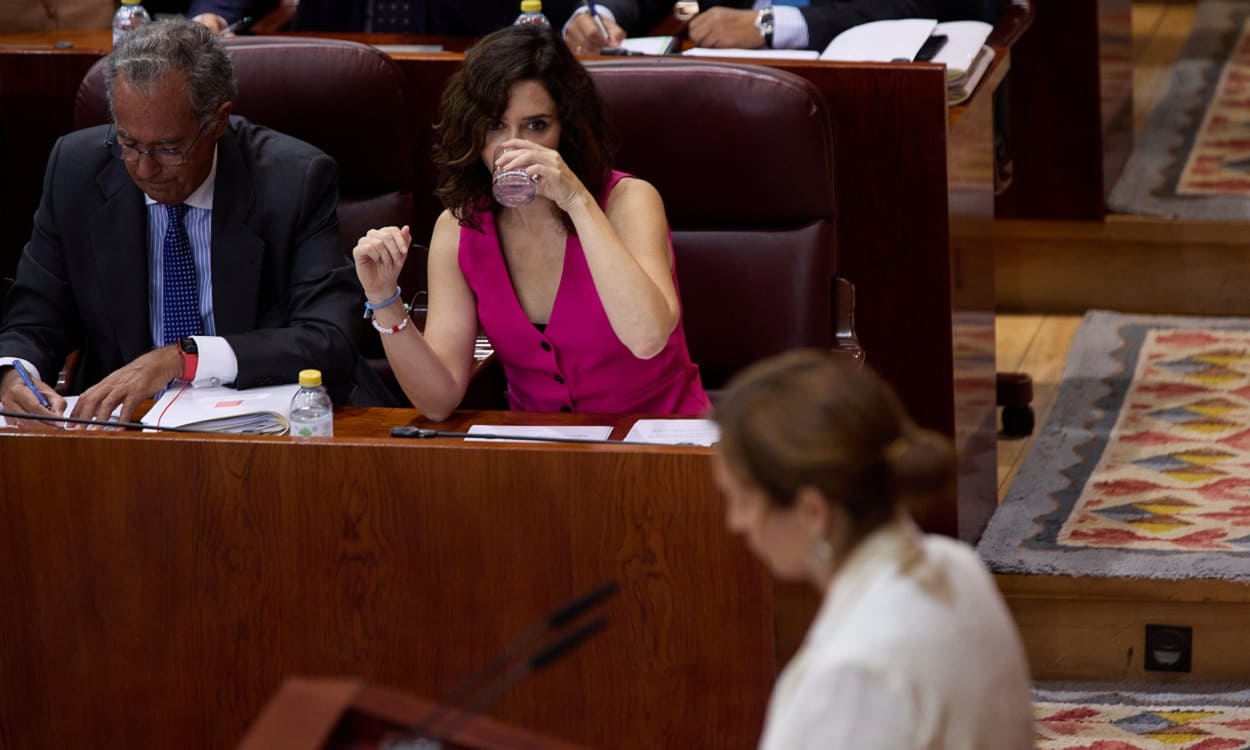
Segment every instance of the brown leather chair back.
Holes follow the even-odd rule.
[[[234,113],[317,146],[338,161],[340,182],[339,229],[346,252],[369,227],[411,222],[414,178],[414,120],[405,94],[403,72],[387,55],[369,45],[339,40],[287,37],[242,37],[226,42],[239,81]],[[89,70],[80,86],[75,104],[75,126],[81,128],[110,121],[101,60]]]
[[[758,66],[678,60],[650,59],[594,62],[588,66],[606,102],[616,138],[618,168],[652,182],[663,196],[672,232],[687,337],[693,360],[701,367],[705,388],[719,389],[732,374],[749,363],[794,347],[837,347],[837,333],[850,331],[849,300],[841,300],[848,320],[839,323],[837,289],[851,290],[835,283],[836,264],[832,126],[826,102],[812,84],[794,74]]]

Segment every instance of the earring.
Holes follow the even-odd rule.
[[[813,539],[809,549],[809,564],[815,572],[822,574],[828,572],[831,566],[833,557],[833,548],[829,541],[822,536],[816,536]]]

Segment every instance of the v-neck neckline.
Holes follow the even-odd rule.
[[[494,211],[486,211],[489,233],[496,251],[495,256],[499,265],[498,270],[506,280],[511,302],[517,312],[539,336],[547,336],[557,318],[556,312],[564,295],[565,283],[569,275],[569,263],[571,242],[574,236],[570,233],[566,233],[560,275],[550,312],[543,331],[539,331],[535,326],[540,325],[530,319],[520,301],[515,282],[503,250],[501,232]]]

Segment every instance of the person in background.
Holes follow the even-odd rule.
[[[914,17],[947,20],[982,17],[981,0],[713,0],[699,2],[700,12],[689,21],[687,32],[691,41],[699,47],[754,49],[805,49],[821,51],[840,33],[851,27],[871,21]],[[595,4],[609,36],[606,40],[584,8],[577,11],[564,29],[566,42],[578,54],[596,54],[603,46],[617,46],[627,37],[645,34],[673,11],[673,0],[601,0]]]
[[[951,488],[955,458],[948,440],[911,422],[892,392],[877,376],[825,351],[798,350],[755,364],[735,377],[717,403],[714,415],[722,433],[714,461],[715,478],[727,499],[727,524],[779,578],[807,582],[824,598],[802,645],[775,684],[760,745],[765,750],[852,748],[859,750],[1023,750],[1034,746],[1030,676],[1020,637],[992,578],[971,549],[957,540],[921,533],[906,506]]]
[[[337,218],[337,167],[331,158],[306,143],[230,115],[237,87],[231,62],[218,40],[201,25],[177,18],[128,31],[107,59],[104,72],[113,124],[79,130],[58,140],[49,158],[41,201],[0,319],[0,406],[17,412],[62,414],[66,401],[49,386],[69,353],[79,351],[69,390],[82,394],[70,416],[105,420],[119,407],[122,420],[129,420],[138,405],[178,378],[197,385],[233,384],[239,388],[293,382],[302,368],[320,368],[340,404],[354,400],[353,375],[370,376],[354,348],[352,314],[361,291],[341,250]],[[36,393],[23,382],[16,360],[34,377]],[[381,384],[373,380],[371,393],[381,396]]]
[[[518,411],[700,414],[709,404],[685,344],[670,236],[660,195],[648,182],[612,170],[604,107],[591,78],[554,31],[513,25],[487,36],[467,52],[463,65],[444,89],[434,157],[440,171],[438,194],[447,208],[436,222],[428,259],[429,305],[424,335],[411,326],[396,283],[412,240],[407,226],[371,230],[354,248],[357,271],[394,373],[413,404],[431,419],[442,420],[459,404],[467,387],[479,325],[490,339],[507,377],[509,404]],[[532,202],[511,208],[492,200],[492,171],[523,171],[537,191]]]
[[[520,0],[301,0],[290,25],[291,30],[324,31],[376,32],[478,37],[512,24],[520,11]],[[247,15],[257,19],[277,6],[276,0],[193,0],[188,15],[218,33]],[[578,4],[575,0],[543,0],[543,11],[553,26],[560,29]]]

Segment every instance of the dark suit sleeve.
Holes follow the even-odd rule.
[[[15,284],[5,299],[4,307],[0,314],[0,356],[22,358],[34,364],[45,382],[54,383],[67,354],[80,346],[82,334],[70,284],[68,268],[55,218],[56,214],[53,187],[64,140],[59,139],[51,152],[45,176],[41,200],[35,215],[32,235],[23,252],[17,268]]]
[[[285,266],[265,272],[286,277],[286,286],[263,313],[264,323],[255,329],[225,336],[238,359],[237,389],[295,381],[301,368],[321,369],[325,383],[333,388],[342,388],[351,382],[357,355],[351,334],[353,313],[358,310],[361,294],[352,265],[345,260],[340,243],[337,216],[337,167],[330,157],[320,154],[308,160],[301,185],[290,185],[300,195],[296,225],[289,250],[277,249],[273,254]],[[275,319],[283,319],[285,325],[270,325]]]
[[[810,6],[800,9],[807,24],[809,41],[808,49],[822,51],[838,34],[854,26],[872,21],[905,18],[939,18],[938,0],[812,0]]]

